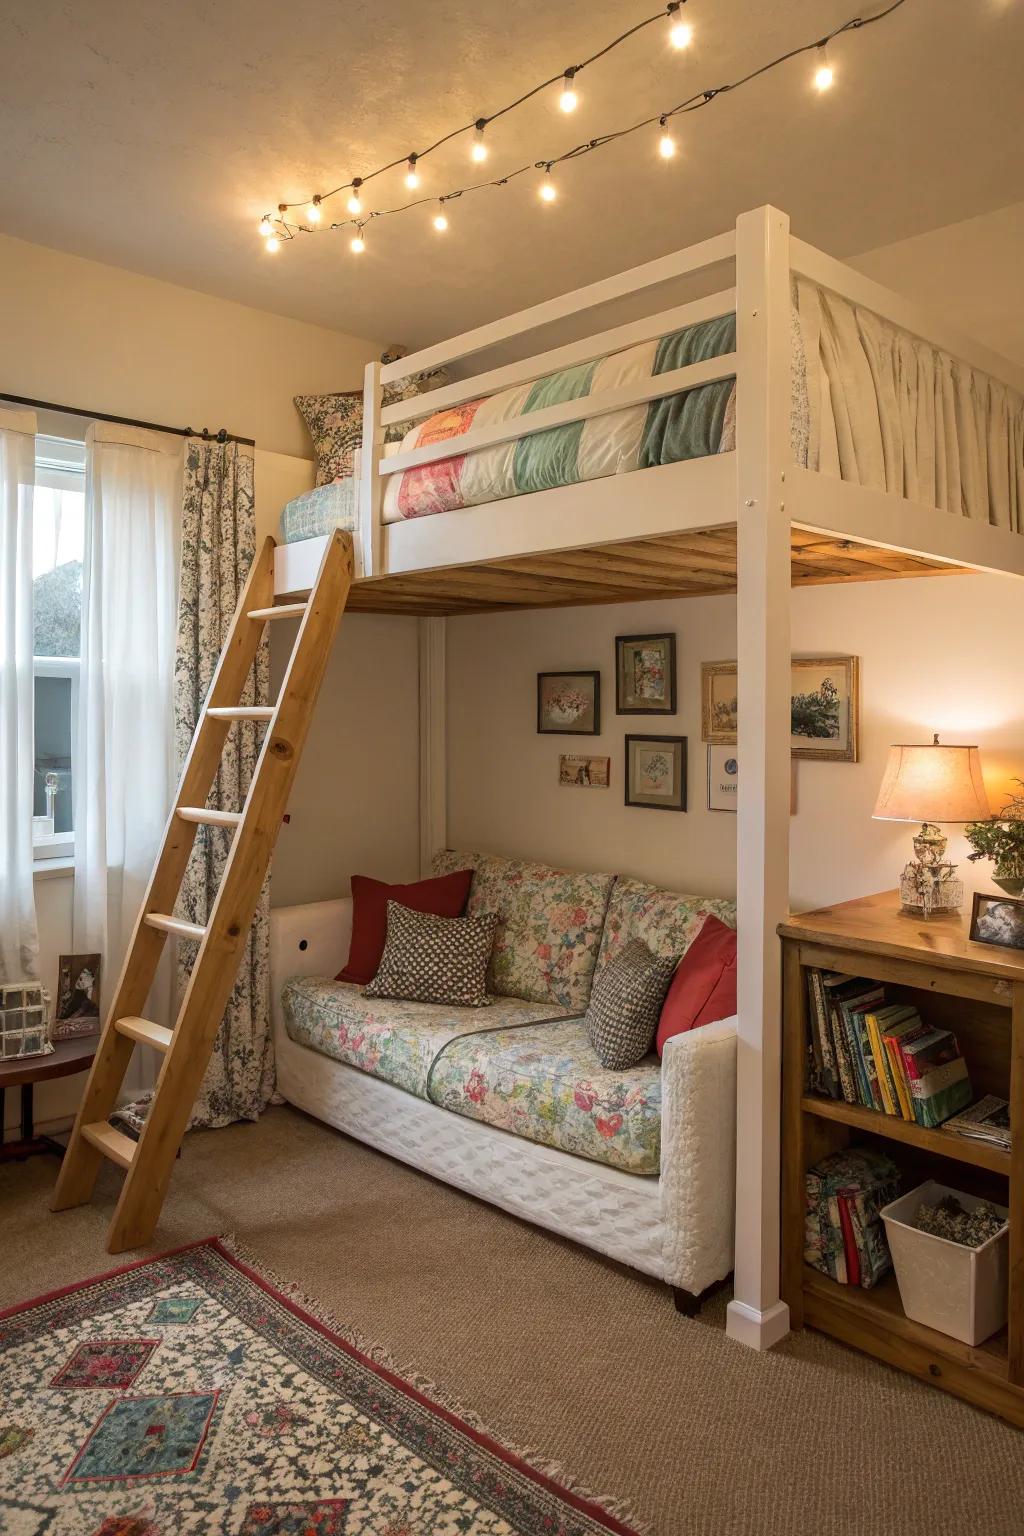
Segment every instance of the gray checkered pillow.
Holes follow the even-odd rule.
[[[480,1007],[489,1005],[484,983],[498,919],[496,913],[470,917],[448,918],[416,912],[390,899],[387,904],[387,939],[377,974],[362,995],[371,998],[387,998],[462,1007]]]
[[[640,1062],[652,1048],[663,1003],[679,957],[662,958],[656,957],[642,940],[634,939],[625,945],[618,955],[605,966],[595,979],[585,1020],[587,1035],[602,1065],[618,1070],[631,1068]]]

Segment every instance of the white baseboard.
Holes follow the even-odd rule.
[[[759,1351],[765,1351],[781,1341],[790,1331],[790,1317],[788,1305],[781,1300],[766,1310],[760,1311],[734,1299],[727,1306],[727,1337]]]

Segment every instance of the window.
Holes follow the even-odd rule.
[[[84,443],[49,437],[36,438],[36,481],[33,522],[34,680],[35,717],[33,839],[36,860],[70,856],[73,851],[72,788],[80,656],[85,500],[85,456]]]

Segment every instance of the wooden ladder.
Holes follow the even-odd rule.
[[[52,1202],[55,1212],[88,1202],[103,1156],[127,1170],[108,1236],[107,1250],[116,1254],[150,1242],[166,1195],[172,1168],[209,1061],[266,875],[352,576],[352,537],[338,530],[330,539],[308,602],[274,605],[274,538],[268,538],[252,566],[197,724],[164,836],[92,1066]],[[231,828],[233,836],[220,887],[204,927],[171,916],[200,824]],[[244,806],[237,812],[204,809],[233,720],[262,721],[268,728]],[[246,707],[238,704],[268,621],[299,615],[302,621],[275,706]],[[168,934],[199,941],[199,949],[173,1030],[141,1018]],[[164,1056],[144,1127],[137,1142],[109,1124],[136,1043],[150,1045]]]

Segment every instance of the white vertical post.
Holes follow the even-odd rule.
[[[442,618],[423,618],[418,621],[419,647],[419,859],[421,876],[430,876],[432,853],[446,846],[446,620]]]
[[[790,713],[790,521],[785,509],[785,473],[791,461],[789,430],[791,377],[788,218],[769,206],[741,216],[737,222],[737,426],[738,544],[737,625],[739,757],[743,767],[737,822],[738,994],[736,1248],[734,1298],[728,1309],[728,1335],[763,1350],[789,1332],[788,1308],[780,1299],[780,1142],[781,964],[777,926],[789,913]]]
[[[383,484],[377,468],[383,453],[384,429],[380,421],[382,405],[381,363],[372,361],[365,368],[362,452],[358,491],[359,545],[356,576],[366,577],[382,575],[382,518]]]

